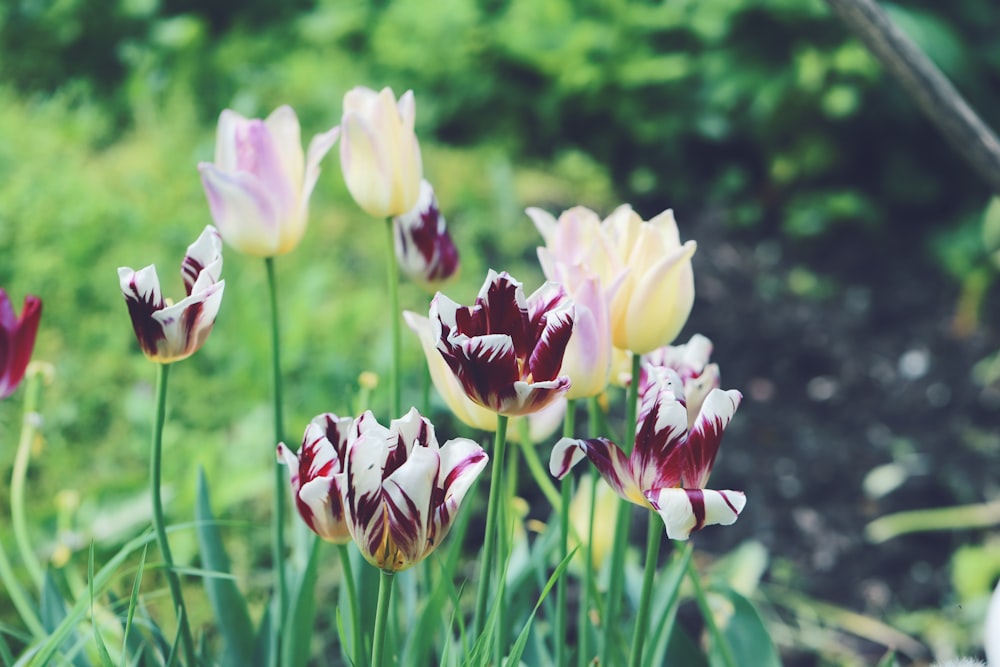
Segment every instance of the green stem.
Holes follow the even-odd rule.
[[[46,637],[48,633],[42,625],[24,589],[18,580],[4,549],[0,543],[0,579],[3,583],[9,597],[21,618],[34,638],[39,639]]]
[[[556,647],[556,667],[562,667],[568,666],[567,597],[567,576],[564,572],[557,582],[556,614],[554,638]],[[560,520],[560,543],[559,562],[564,561],[568,553],[569,523],[569,507],[571,494],[572,478],[569,474],[561,480],[559,516]],[[563,437],[573,437],[575,426],[575,404],[574,400],[568,400],[563,425]]]
[[[529,430],[527,420],[523,418],[520,422],[520,436],[518,444],[520,448],[529,472],[541,491],[555,511],[559,513],[561,505],[560,494],[552,481],[551,476],[539,457],[536,448],[528,436]]]
[[[281,656],[281,643],[284,637],[285,617],[288,611],[288,584],[285,577],[285,478],[283,468],[275,459],[274,468],[274,516],[271,522],[271,558],[274,570],[274,579],[277,590],[278,613],[272,628],[274,641],[271,656]],[[264,257],[264,265],[267,269],[267,285],[271,303],[271,370],[274,386],[274,441],[269,445],[273,448],[277,443],[284,441],[285,419],[282,407],[281,358],[281,332],[278,322],[278,281],[274,267],[274,257]]]
[[[342,571],[342,576],[350,609],[352,630],[352,646],[348,654],[353,660],[353,664],[362,665],[362,639],[360,607],[358,598],[347,544],[338,544],[337,548],[340,559]]]
[[[11,482],[11,507],[14,536],[21,558],[38,590],[42,589],[44,578],[44,572],[31,545],[25,511],[25,486],[27,471],[31,455],[31,445],[37,433],[40,417],[37,412],[41,381],[41,375],[29,369],[26,380],[26,388],[21,433],[14,461]]]
[[[497,533],[503,528],[497,526],[497,516],[502,494],[502,474],[506,442],[507,416],[497,414],[497,427],[492,455],[492,469],[487,511],[483,550],[482,551],[474,617],[474,637],[482,631],[486,616],[487,601],[490,589],[490,580],[494,570],[493,565]]]
[[[604,642],[600,664],[605,665],[613,664],[611,658],[612,647],[619,624],[614,620],[618,618],[619,606],[624,584],[624,557],[628,543],[629,527],[631,516],[631,503],[620,498],[618,509],[610,567],[610,576],[605,616],[602,620],[604,624]],[[638,398],[638,390],[641,355],[632,354],[632,379],[628,388],[626,402],[625,435],[622,448],[627,454],[631,452],[634,444]]]
[[[393,571],[380,570],[379,590],[374,630],[371,667],[382,667],[383,661],[385,638],[393,580]]]
[[[588,515],[588,523],[586,539],[584,546],[583,553],[585,584],[582,591],[582,600],[579,608],[578,625],[578,667],[584,667],[589,660],[590,608],[591,602],[590,598],[591,588],[596,588],[592,549],[594,534],[594,513],[596,505],[596,493],[598,474],[595,467],[590,465],[588,473],[591,481]],[[591,437],[596,437],[605,431],[600,428],[603,424],[598,395],[588,399],[588,429]]]
[[[692,559],[687,562],[688,575],[693,587],[696,600],[707,626],[710,635],[717,648],[723,663],[726,667],[737,667],[737,663],[732,653],[731,647],[723,635],[708,604],[707,598],[701,583],[699,574]]]
[[[646,557],[643,581],[633,634],[630,667],[641,667],[643,650],[648,629],[650,605],[654,579],[656,571],[660,547],[662,540],[662,529],[657,514],[649,512],[648,519]]]
[[[165,421],[165,412],[169,364],[157,364],[157,372],[154,427],[153,426],[150,472],[150,483],[153,513],[153,525],[160,550],[164,561],[167,580],[173,605],[180,627],[181,641],[187,665],[197,665],[194,648],[188,617],[183,599],[180,581],[175,569],[166,532],[162,502],[161,489],[162,434]]]
[[[386,222],[387,253],[386,258],[389,299],[391,342],[390,399],[390,411],[391,419],[395,419],[401,416],[401,381],[400,377],[401,337],[401,328],[398,290],[399,276],[399,269],[395,254],[394,223],[390,216]]]

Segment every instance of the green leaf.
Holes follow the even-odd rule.
[[[651,614],[654,620],[652,637],[646,642],[653,648],[645,654],[644,661],[645,667],[667,664],[666,656],[671,638],[678,605],[680,586],[684,579],[694,550],[689,544],[673,560],[661,574],[654,598],[656,602]],[[687,664],[685,663],[669,663],[673,664]]]
[[[246,603],[233,578],[208,576],[203,578],[203,583],[225,646],[223,664],[236,667],[251,664],[253,629]],[[199,467],[197,476],[196,511],[197,534],[202,564],[206,570],[229,575],[230,563],[211,507],[208,486],[203,469]]]
[[[132,628],[135,612],[138,606],[139,594],[148,548],[144,548],[139,563],[134,581],[127,612],[125,624],[123,632],[122,651],[122,666],[124,667],[128,653],[129,645],[131,637],[130,632]]]
[[[315,611],[315,589],[318,572],[318,558],[322,541],[314,536],[307,566],[299,578],[290,602],[288,617],[285,624],[286,633],[281,642],[282,656],[281,664],[285,667],[296,667],[305,665],[309,662],[311,641],[314,633]]]
[[[891,650],[877,663],[876,667],[898,667],[899,663],[896,657],[895,651]]]
[[[754,665],[754,667],[781,667],[781,661],[768,632],[757,610],[749,600],[738,592],[730,588],[723,588],[712,591],[722,606],[714,608],[713,613],[733,656],[737,656],[741,664]],[[713,644],[710,648],[709,655],[710,664],[714,666],[724,664],[717,646]]]
[[[253,654],[254,658],[252,663],[253,667],[265,667],[277,661],[277,656],[272,663],[271,657],[272,649],[272,635],[274,631],[272,627],[272,610],[275,600],[271,599],[265,607],[257,631],[254,642]]]
[[[52,633],[66,619],[67,615],[66,603],[61,593],[53,571],[50,567],[46,570],[41,593],[40,610],[40,619],[45,629]],[[60,647],[68,655],[74,652],[74,647],[80,643],[75,631],[67,634]],[[77,653],[71,661],[78,667],[90,667],[85,657]]]
[[[569,563],[577,551],[578,547],[570,551],[564,559],[560,562],[544,587],[533,610],[529,616],[511,651],[507,660],[507,664],[512,665],[518,665],[525,648],[528,639],[531,626],[539,608],[557,581],[564,573]]]
[[[686,667],[707,667],[708,664],[705,657],[694,641],[682,627],[678,625],[673,626],[666,652],[666,658],[662,664],[667,665],[682,665]]]
[[[982,226],[982,237],[985,248],[995,266],[1000,269],[1000,197],[993,197],[984,212]]]
[[[94,579],[94,566],[95,550],[94,543],[91,541],[88,563],[88,588],[89,596],[91,621],[95,642],[97,646],[102,667],[115,667],[101,635],[99,625],[94,612],[95,602]]]

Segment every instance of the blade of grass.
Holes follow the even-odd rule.
[[[576,552],[577,548],[574,548],[558,565],[546,584],[541,593],[535,606],[518,637],[507,659],[507,664],[514,665],[518,665],[527,643],[531,627],[538,610],[553,587],[565,571],[569,563]]]
[[[88,563],[88,587],[92,630],[102,667],[114,667],[114,663],[111,658],[100,632],[99,624],[97,621],[95,611],[94,572],[95,547],[93,542],[91,542]]]
[[[127,612],[125,625],[123,633],[122,648],[122,665],[125,665],[126,656],[128,655],[128,646],[135,613],[138,606],[139,593],[148,549],[144,547],[140,560],[134,581]]]
[[[280,664],[284,667],[297,667],[308,663],[311,643],[311,638],[314,633],[315,607],[315,588],[318,575],[318,564],[321,542],[319,538],[314,536],[307,565],[300,578],[295,584],[289,603],[288,617],[284,625],[286,634],[281,643],[282,660]]]

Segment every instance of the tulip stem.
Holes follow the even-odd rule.
[[[700,580],[700,576],[692,559],[687,562],[688,575],[692,585],[696,601],[706,624],[710,636],[718,651],[722,664],[726,667],[736,667],[737,664],[728,641],[723,635],[709,606],[705,592]]]
[[[380,570],[379,590],[374,630],[371,667],[382,667],[384,650],[385,638],[393,581],[393,571]]]
[[[278,603],[278,614],[275,626],[275,638],[278,650],[274,655],[281,655],[280,644],[283,639],[283,628],[288,606],[288,596],[285,569],[285,546],[284,525],[286,484],[282,465],[275,458],[274,467],[274,494],[272,530],[272,556]],[[274,424],[275,436],[273,441],[269,446],[273,449],[275,444],[284,440],[283,407],[283,390],[280,357],[280,335],[276,273],[273,257],[266,257],[265,262],[270,297],[274,412]]]
[[[175,570],[166,532],[162,502],[161,489],[162,434],[165,421],[165,412],[169,365],[158,362],[155,401],[155,414],[152,441],[150,472],[151,495],[153,512],[152,518],[157,540],[165,566],[165,572],[174,609],[180,626],[181,642],[187,664],[196,666],[194,647],[187,613],[184,602],[179,578]]]
[[[592,586],[596,590],[593,557],[594,519],[598,474],[595,467],[590,466],[589,471],[591,485],[587,516],[587,533],[583,551],[584,569],[586,584],[582,590],[582,600],[579,606],[578,627],[578,667],[585,667],[589,661],[590,609],[590,595]],[[591,437],[597,437],[602,433],[606,432],[598,396],[593,396],[588,401],[588,429]]]
[[[21,558],[38,590],[43,588],[44,572],[32,548],[26,521],[24,496],[27,471],[31,455],[31,446],[36,436],[40,419],[37,409],[40,392],[41,378],[39,372],[33,372],[29,365],[26,381],[25,399],[23,409],[23,417],[20,437],[14,460],[11,481],[11,507],[14,535]]]
[[[392,217],[388,217],[386,223],[387,255],[386,255],[390,318],[391,340],[390,401],[390,418],[395,419],[401,416],[401,381],[400,377],[401,337],[401,327],[398,288],[399,278],[399,269],[395,253],[395,229]]]
[[[362,664],[362,639],[360,607],[355,585],[351,563],[347,544],[338,544],[337,548],[341,563],[343,583],[348,600],[351,616],[352,645],[348,655],[352,660],[353,664],[358,665]]]
[[[649,611],[654,580],[662,537],[662,530],[658,516],[649,511],[648,517],[646,557],[644,574],[633,634],[630,667],[640,667],[642,663],[642,656],[649,623]]]
[[[556,667],[562,667],[568,666],[567,598],[567,579],[568,575],[564,572],[557,582],[556,616],[554,637],[556,652]],[[571,494],[572,480],[571,475],[565,475],[561,481],[559,514],[560,520],[560,544],[559,561],[562,562],[568,554],[569,520],[569,506]],[[575,429],[575,401],[568,399],[563,425],[563,437],[573,437]]]
[[[619,499],[618,511],[610,565],[610,575],[606,608],[606,614],[603,620],[604,626],[604,640],[600,664],[605,665],[616,664],[610,657],[619,625],[616,621],[624,583],[624,556],[628,545],[629,527],[631,516],[631,504],[623,499]],[[634,445],[638,399],[638,389],[641,364],[641,355],[633,353],[631,381],[628,387],[626,400],[625,436],[621,449],[629,455]]]
[[[481,562],[474,617],[474,636],[483,630],[486,614],[487,600],[490,588],[490,579],[494,570],[493,563],[497,533],[504,528],[497,526],[498,505],[502,500],[502,477],[508,417],[497,414],[497,427],[492,458],[492,469],[487,511],[483,550],[481,554]]]

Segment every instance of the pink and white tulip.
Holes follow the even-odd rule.
[[[570,386],[570,378],[560,372],[566,347],[573,331],[574,309],[562,286],[548,282],[526,299],[521,284],[505,272],[498,274],[491,269],[473,307],[462,307],[439,292],[432,301],[430,313],[437,348],[469,398],[477,404],[499,414],[514,416],[537,412],[565,394]]]
[[[5,398],[14,392],[23,379],[33,350],[42,310],[42,301],[38,297],[30,295],[25,297],[20,318],[16,316],[9,297],[5,290],[0,287],[0,399]]]
[[[304,157],[302,151],[299,121],[290,106],[280,106],[265,120],[245,118],[232,110],[224,110],[219,117],[214,163],[200,162],[199,169],[212,216],[224,240],[238,251],[252,256],[271,257],[289,252],[301,242],[307,224],[309,199],[320,174],[319,163],[337,140],[341,129],[336,127],[313,138]]]
[[[330,412],[315,417],[306,428],[301,447],[297,455],[281,442],[277,447],[278,462],[288,465],[292,495],[298,512],[309,528],[323,539],[340,545],[352,539],[345,517],[343,502],[334,482],[334,476],[342,471],[347,449],[347,442],[354,422],[353,418],[342,418]]]
[[[458,438],[439,446],[431,423],[412,408],[405,416],[392,422],[388,428],[381,426],[369,410],[355,420],[348,440],[343,471],[334,475],[335,484],[343,500],[348,529],[366,560],[382,570],[395,572],[406,569],[428,556],[447,535],[465,495],[488,461],[488,456],[480,446],[471,440]]]
[[[458,251],[447,229],[445,218],[441,213],[433,187],[424,179],[420,185],[420,193],[415,206],[406,213],[393,218],[396,256],[400,267],[404,274],[419,284],[432,288],[449,280],[456,274],[459,264]]]
[[[415,116],[415,103],[412,91],[407,91],[397,102],[391,88],[384,88],[379,92],[363,87],[355,87],[346,93],[343,103],[342,136],[340,147],[341,166],[348,189],[357,204],[371,216],[383,218],[402,215],[414,208],[418,199],[422,174],[421,154],[414,130]]]
[[[187,296],[176,303],[163,299],[155,266],[151,265],[136,272],[126,266],[118,269],[120,284],[140,347],[149,359],[161,363],[169,363],[187,358],[201,347],[211,331],[217,317],[226,282],[220,279],[223,264],[221,239],[215,227],[208,225],[194,243],[189,246],[180,269]]]
[[[632,454],[627,456],[616,444],[605,438],[583,439],[564,438],[556,443],[550,458],[550,472],[560,480],[585,456],[591,460],[605,480],[623,499],[658,512],[671,539],[684,540],[693,532],[707,525],[735,523],[747,500],[742,492],[704,489],[717,455],[723,433],[743,397],[738,391],[714,389],[708,395],[693,426],[689,427],[681,380],[671,369],[652,369],[655,384],[644,395]]]

